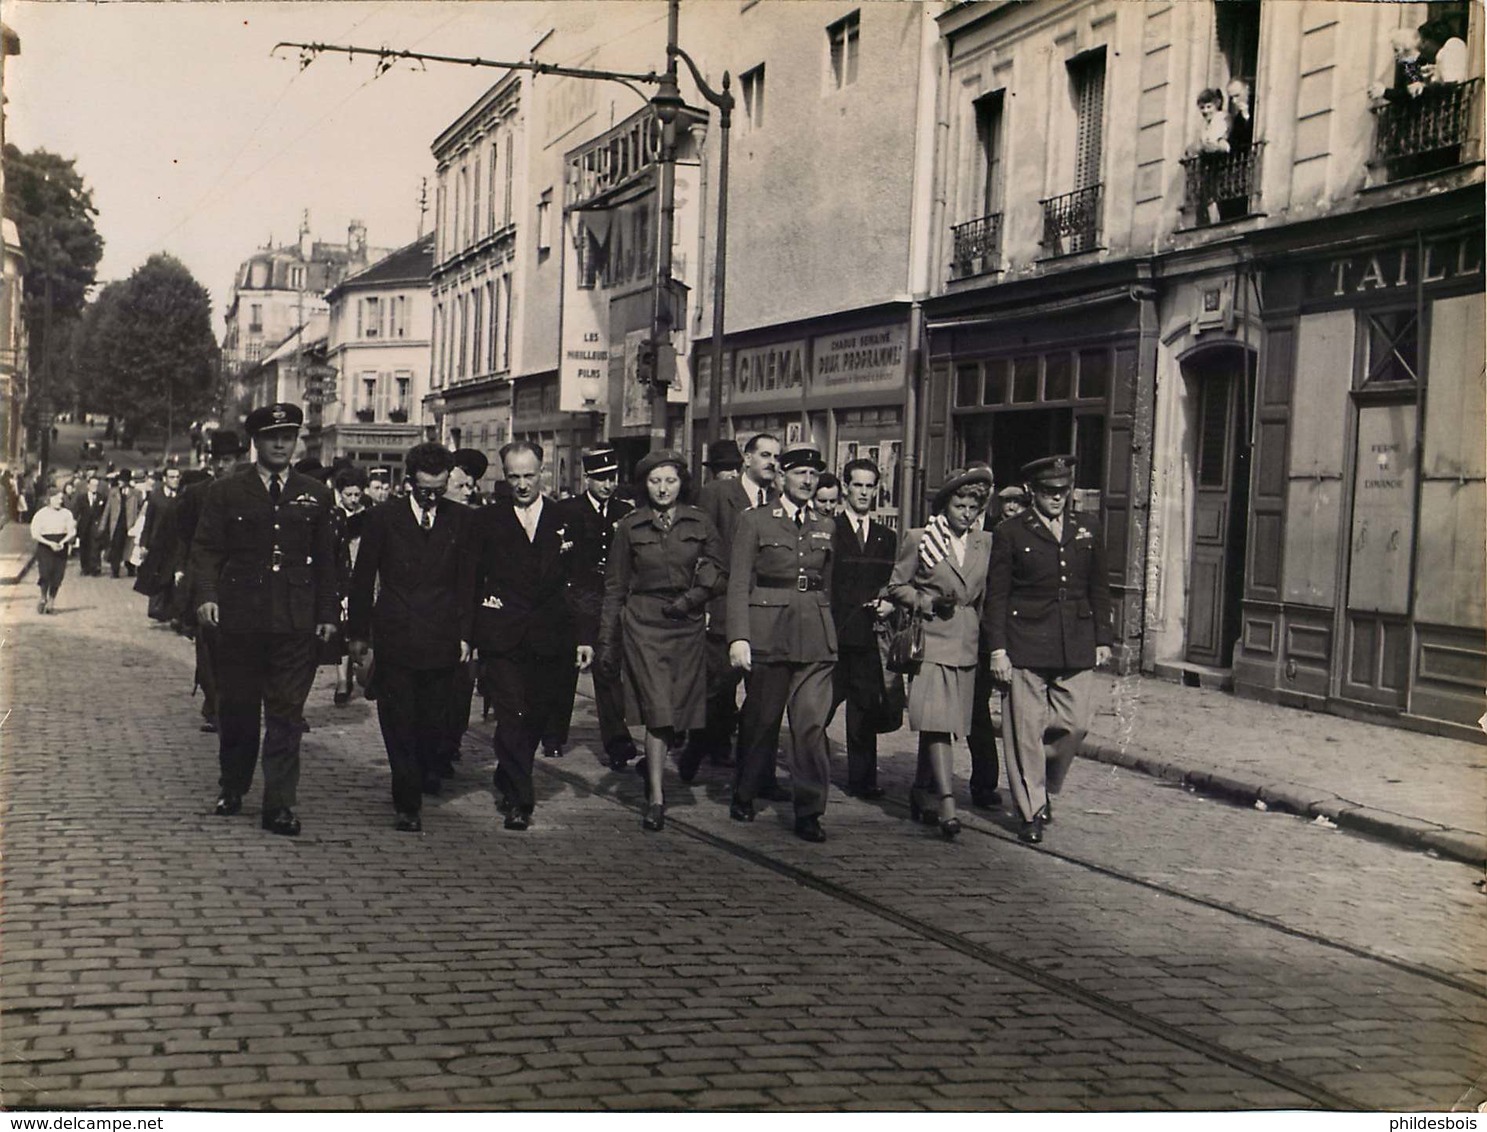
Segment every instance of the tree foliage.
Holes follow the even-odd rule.
[[[219,351],[212,329],[210,296],[181,262],[166,254],[155,254],[123,282],[110,283],[101,290],[84,315],[77,356],[82,378],[82,400],[90,409],[108,411],[143,426],[166,425],[190,417],[209,406],[215,393]]]
[[[2,152],[5,168],[5,214],[16,222],[27,263],[24,292],[26,322],[37,348],[49,281],[51,285],[52,320],[66,322],[81,315],[103,251],[103,240],[93,223],[97,213],[90,191],[72,161],[42,149],[27,154],[8,143]]]

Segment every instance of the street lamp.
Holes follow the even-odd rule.
[[[672,350],[671,333],[673,329],[672,292],[673,243],[675,215],[676,122],[684,103],[678,88],[676,58],[678,34],[679,0],[668,0],[667,19],[667,66],[650,101],[654,114],[661,127],[661,148],[658,191],[659,211],[657,260],[650,336],[656,355],[656,365],[651,387],[651,433],[653,449],[666,447],[669,380],[663,380],[663,373],[674,373],[674,365],[668,369],[662,365],[662,350]]]

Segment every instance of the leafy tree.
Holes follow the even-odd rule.
[[[218,347],[212,330],[210,295],[181,262],[166,254],[155,254],[125,281],[105,286],[87,312],[78,357],[86,387],[82,397],[93,407],[102,407],[140,427],[163,426],[169,438],[177,420],[187,420],[209,406],[214,396],[218,366]]]
[[[48,357],[45,337],[48,321],[61,338],[67,333],[61,328],[80,317],[103,250],[103,241],[93,222],[97,214],[90,191],[72,161],[42,149],[26,154],[8,143],[2,152],[5,169],[5,214],[16,221],[22,247],[27,257],[23,309],[33,368],[44,366]],[[50,315],[46,309],[50,294]]]

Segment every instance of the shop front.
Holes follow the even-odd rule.
[[[1436,198],[1425,217],[1417,210],[1379,219],[1366,243],[1337,234],[1329,244],[1316,239],[1302,256],[1296,249],[1257,247],[1265,304],[1256,414],[1245,593],[1233,674],[1237,690],[1260,697],[1374,716],[1479,739],[1487,676],[1487,556],[1484,550],[1487,504],[1484,384],[1483,231],[1478,193],[1474,201]]]
[[[783,447],[808,443],[821,451],[830,469],[837,472],[852,458],[872,458],[882,473],[872,517],[897,528],[905,501],[901,489],[905,447],[905,395],[910,354],[908,309],[897,307],[817,320],[731,337],[724,354],[722,436],[735,438],[740,447],[760,432],[778,436]],[[707,341],[697,343],[693,368],[697,376],[697,395],[691,400],[693,436],[706,436],[711,403],[711,360]]]

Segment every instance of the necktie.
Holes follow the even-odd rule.
[[[432,509],[423,509],[421,517],[421,526],[423,531],[427,534],[431,530],[434,518]]]
[[[657,528],[664,533],[671,529],[673,516],[670,510],[664,511],[656,511],[654,521]]]
[[[806,510],[803,506],[798,508],[793,519],[798,530],[803,530],[806,516]]]
[[[861,549],[865,550],[868,536],[868,524],[866,520],[861,520],[857,527],[858,536]]]
[[[272,475],[269,487],[269,493],[272,504],[276,507],[279,505],[282,493],[282,486],[279,474],[276,473]]]

